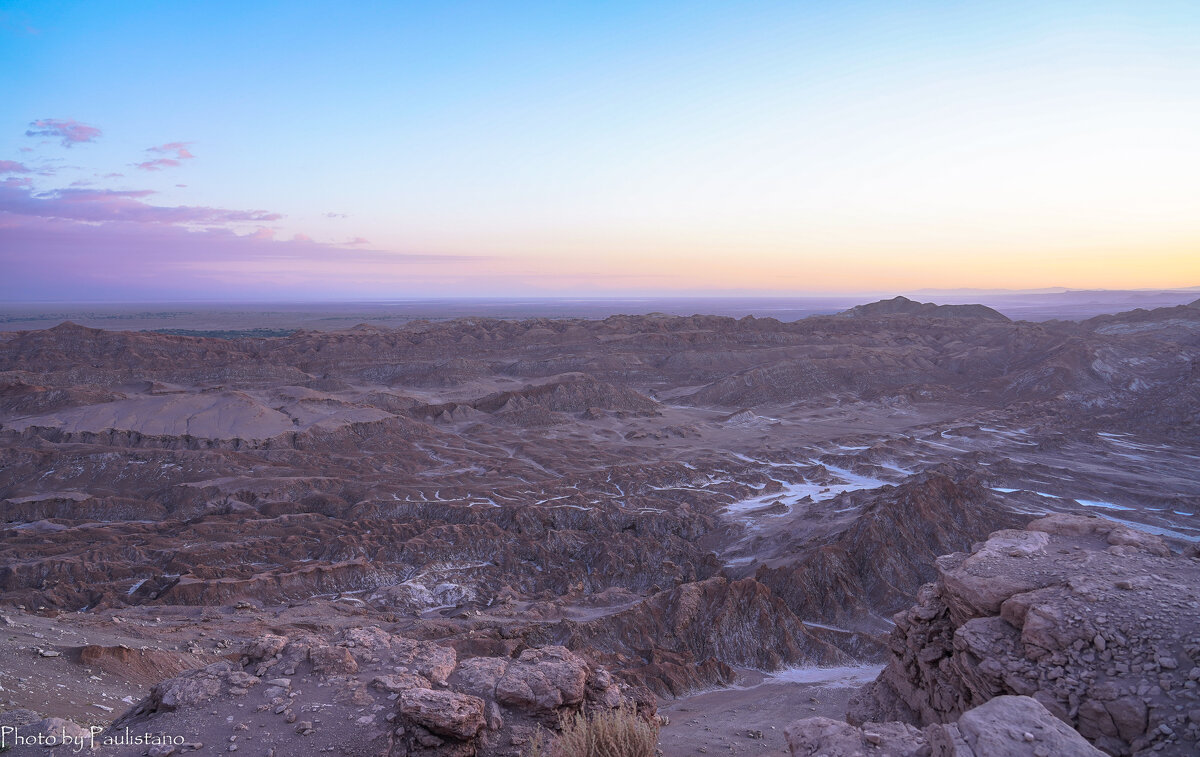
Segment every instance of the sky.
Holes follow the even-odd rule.
[[[930,288],[1168,288],[1200,285],[1200,2],[652,2],[285,2],[0,2],[0,301],[334,300],[476,297],[881,293]]]

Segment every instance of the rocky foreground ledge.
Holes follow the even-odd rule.
[[[289,637],[269,633],[255,640],[241,654],[163,681],[101,734],[88,735],[80,726],[56,718],[17,724],[30,745],[38,733],[63,745],[63,736],[75,740],[54,753],[78,746],[78,750],[106,755],[164,757],[194,753],[238,752],[267,757],[288,757],[326,753],[386,757],[498,757],[524,754],[540,729],[553,737],[563,718],[579,711],[622,710],[652,721],[656,717],[653,694],[618,682],[607,672],[560,646],[528,648],[513,656],[476,656],[461,660],[454,648],[394,635],[374,626],[346,630],[333,637],[304,633]],[[18,746],[12,754],[46,754],[35,746]]]
[[[969,554],[955,553],[937,559],[938,580],[921,588],[916,605],[898,614],[890,642],[890,662],[878,678],[852,698],[846,723],[822,718],[797,721],[787,731],[792,755],[911,757],[1068,757],[1074,755],[1200,755],[1200,565],[1194,545],[1184,555],[1174,554],[1161,539],[1094,516],[1055,515],[1030,522],[1025,530],[999,530]]]

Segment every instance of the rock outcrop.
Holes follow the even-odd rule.
[[[161,682],[111,726],[110,733],[188,734],[202,744],[214,740],[233,745],[244,743],[279,754],[313,754],[333,748],[340,753],[403,756],[452,757],[517,755],[539,728],[556,730],[562,717],[584,709],[631,707],[647,718],[654,718],[653,696],[620,683],[607,671],[560,647],[526,648],[514,657],[473,657],[460,660],[454,648],[393,635],[377,627],[352,628],[330,638],[315,634],[261,636],[245,648],[237,660],[223,660]],[[142,754],[133,748],[120,755]]]
[[[721,576],[687,584],[655,595],[622,612],[591,621],[562,623],[557,635],[564,644],[622,669],[624,677],[663,695],[677,695],[696,688],[729,683],[735,678],[730,665],[772,670],[788,665],[835,665],[852,663],[853,659],[825,639],[823,630],[806,627],[767,587],[753,579],[731,581]]]
[[[778,557],[759,567],[755,577],[786,602],[789,608],[801,618],[851,627],[876,614],[886,617],[908,605],[919,587],[935,577],[934,562],[939,555],[966,548],[995,529],[1018,526],[1026,520],[997,505],[994,495],[981,485],[978,475],[960,467],[946,466],[915,476],[893,489],[847,496],[846,506],[854,499],[866,499],[866,503],[851,524],[824,544],[806,549],[788,544],[788,557]]]
[[[1024,530],[1001,530],[971,551],[938,558],[938,580],[921,588],[916,606],[898,614],[890,640],[891,660],[879,678],[852,698],[848,719],[857,724],[898,720],[918,726],[958,722],[961,736],[969,736],[964,714],[1007,694],[1031,697],[1105,753],[1116,755],[1195,755],[1200,749],[1200,561],[1172,553],[1160,538],[1098,517],[1055,515],[1034,521]]]
[[[897,722],[864,724],[860,727],[827,718],[812,718],[796,722],[786,730],[791,757],[860,757],[867,754],[877,757],[1103,757],[1104,753],[1092,746],[1077,732],[1055,717],[1036,700],[1025,696],[999,696],[963,714],[956,723],[931,725],[922,731],[911,725]]]

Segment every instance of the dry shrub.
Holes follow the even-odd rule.
[[[549,757],[549,751],[547,745],[546,732],[539,726],[530,741],[528,746],[522,753],[522,757]]]
[[[638,715],[636,707],[627,705],[616,709],[593,711],[586,714],[582,712],[563,718],[561,732],[549,750],[536,738],[528,757],[548,755],[555,757],[655,757],[659,728]]]

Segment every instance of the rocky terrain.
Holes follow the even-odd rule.
[[[655,315],[513,321],[477,318],[226,339],[97,330],[74,325],[0,334],[0,656],[0,717],[29,729],[55,718],[94,728],[151,726],[205,747],[291,754],[516,754],[534,729],[583,706],[634,707],[649,721],[664,712],[661,746],[667,755],[720,751],[787,754],[784,725],[805,714],[839,717],[850,690],[889,655],[927,657],[923,640],[1004,613],[947,602],[937,630],[910,619],[953,571],[941,554],[968,553],[992,532],[1008,534],[1056,513],[1082,515],[1123,535],[1133,557],[1094,548],[1097,533],[1077,534],[1067,547],[1100,560],[1170,558],[1200,540],[1199,304],[1068,321],[1019,322],[983,306],[942,306],[897,299],[800,320]],[[1180,740],[1138,739],[1070,698],[1077,670],[1049,655],[1028,660],[1027,683],[942,693],[925,706],[917,693],[946,692],[951,680],[895,661],[854,711],[920,728],[951,724],[1001,695],[1028,696],[1109,754],[1185,743],[1188,708],[1158,717]],[[509,674],[542,681],[523,699],[498,688]],[[411,655],[447,655],[445,677],[424,671]],[[1170,633],[1197,633],[1195,616],[1180,612]],[[287,639],[271,656],[256,652],[267,637]],[[1081,606],[1065,611],[1106,632]],[[814,669],[847,670],[843,679],[808,675]],[[1185,570],[1173,582],[1192,590],[1196,578]],[[1118,631],[1138,651],[1144,636]]]
[[[1026,754],[1195,755],[1200,747],[1200,553],[1174,554],[1159,537],[1091,516],[1058,514],[1034,520],[1025,530],[1000,530],[969,553],[955,553],[937,559],[937,580],[921,588],[916,605],[898,614],[889,642],[891,660],[877,679],[851,698],[847,719],[858,727],[821,718],[803,720],[788,730],[793,754],[847,754],[869,742],[887,754],[1019,755]]]

